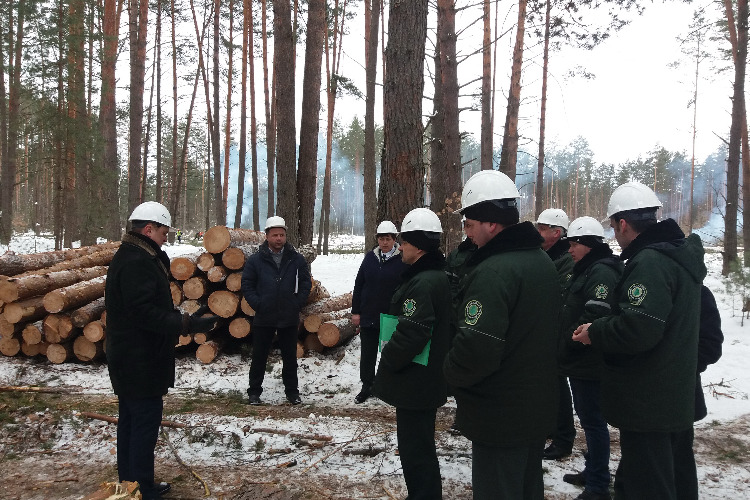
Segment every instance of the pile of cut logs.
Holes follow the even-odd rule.
[[[7,356],[45,356],[54,364],[70,360],[91,361],[103,359],[106,330],[106,313],[104,303],[104,291],[107,268],[121,242],[113,242],[70,250],[21,255],[8,253],[0,257],[0,353]],[[193,313],[204,305],[222,319],[213,331],[180,336],[178,346],[198,344],[195,357],[204,363],[212,362],[230,337],[247,340],[251,338],[253,311],[241,294],[241,276],[245,260],[257,250],[266,237],[263,232],[214,226],[205,232],[203,242],[206,251],[172,258],[170,269],[173,279],[171,286],[173,302],[183,312]],[[346,344],[357,332],[350,320],[351,293],[334,297],[315,279],[306,305],[300,316],[300,332],[297,351],[298,357]],[[315,258],[315,251],[310,245],[297,249],[310,265]]]

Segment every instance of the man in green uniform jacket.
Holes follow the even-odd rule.
[[[621,258],[626,261],[624,272],[615,292],[618,301],[615,314],[583,325],[574,332],[573,339],[596,347],[604,353],[604,369],[602,375],[602,409],[608,423],[620,429],[622,457],[615,478],[615,499],[694,499],[698,498],[695,462],[681,460],[692,447],[693,424],[701,293],[701,283],[706,274],[702,243],[696,235],[686,237],[673,219],[656,222],[656,211],[661,204],[655,194],[645,185],[630,181],[614,190],[609,203],[608,216],[622,250]]]
[[[442,498],[441,478],[435,443],[435,426],[436,410],[447,401],[447,388],[442,368],[453,326],[452,302],[448,280],[445,271],[445,259],[438,249],[442,230],[438,216],[426,208],[417,208],[406,215],[401,228],[402,261],[409,266],[402,276],[402,282],[395,291],[391,300],[389,314],[399,317],[393,336],[383,348],[372,392],[383,401],[396,407],[398,448],[409,500],[430,500]],[[429,350],[425,365],[413,361],[425,348]]]
[[[457,425],[462,434],[472,441],[473,453],[472,478],[474,499],[543,499],[542,456],[545,437],[554,429],[557,400],[557,331],[555,327],[560,301],[559,285],[554,266],[540,246],[542,238],[530,222],[519,224],[517,205],[520,196],[512,180],[500,172],[488,170],[476,174],[464,185],[461,212],[466,216],[465,233],[478,247],[469,261],[470,271],[464,282],[461,304],[457,311],[458,330],[444,364],[444,372],[457,401]]]
[[[592,217],[581,217],[570,223],[567,239],[570,244],[569,252],[575,263],[571,277],[564,288],[564,304],[561,312],[559,362],[561,375],[569,377],[575,409],[585,434],[588,452],[585,456],[585,467],[582,472],[563,475],[563,481],[573,484],[585,486],[584,490],[575,500],[609,500],[610,475],[609,470],[610,438],[607,423],[601,412],[600,382],[602,363],[602,354],[597,348],[571,340],[572,332],[580,325],[610,314],[614,303],[614,290],[621,274],[623,265],[620,259],[615,257],[609,245],[603,241],[604,234],[602,224]]]
[[[553,262],[557,271],[561,289],[568,281],[573,271],[574,262],[568,251],[570,247],[569,243],[565,237],[569,226],[569,219],[566,213],[561,209],[550,208],[544,210],[540,213],[536,223],[537,230],[544,239],[542,247]],[[576,433],[573,416],[573,403],[567,377],[561,374],[558,378],[559,401],[557,413],[557,426],[551,437],[551,442],[544,452],[544,458],[550,460],[560,459],[571,455]]]

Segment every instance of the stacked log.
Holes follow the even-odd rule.
[[[90,361],[102,356],[104,328],[99,334],[98,344],[81,335],[84,329],[93,330],[92,323],[103,325],[101,320],[105,309],[103,297],[107,268],[121,242],[115,242],[69,250],[26,255],[6,254],[0,257],[0,301],[3,305],[0,317],[0,352],[5,355],[46,356],[52,363],[59,363],[77,358],[83,361]]]
[[[103,295],[105,286],[107,267],[120,243],[116,242],[67,253],[51,252],[29,256],[0,256],[0,343],[0,353],[11,356],[22,353],[28,356],[45,355],[51,363],[60,363],[76,359],[86,363],[103,358],[106,333],[106,314]],[[206,232],[203,242],[205,251],[173,258],[170,263],[172,278],[170,285],[173,303],[182,313],[193,314],[206,305],[220,320],[212,331],[179,336],[177,346],[198,345],[195,357],[204,363],[214,361],[231,338],[246,343],[252,338],[252,324],[255,313],[241,294],[242,271],[247,259],[256,252],[265,240],[264,232],[215,226]],[[300,317],[298,357],[345,344],[357,332],[350,320],[351,293],[332,297],[319,281],[313,279],[313,286]],[[310,266],[316,256],[314,247],[307,245],[298,249]]]

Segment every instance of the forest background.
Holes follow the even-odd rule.
[[[496,168],[514,178],[522,195],[521,218],[532,219],[546,207],[564,208],[572,218],[588,214],[602,219],[611,190],[624,181],[637,180],[652,186],[664,204],[663,216],[674,217],[688,233],[715,217],[723,220],[718,240],[725,245],[725,273],[738,258],[738,218],[750,195],[741,196],[740,189],[750,188],[750,169],[744,99],[748,9],[746,0],[692,3],[693,19],[683,26],[673,64],[687,76],[681,89],[693,123],[675,126],[688,135],[684,148],[669,150],[655,136],[652,148],[620,162],[599,162],[586,137],[577,136],[562,143],[544,139],[566,137],[564,121],[547,119],[547,108],[557,112],[569,88],[571,95],[596,77],[589,55],[654,4],[637,0],[564,1],[341,0],[0,0],[0,243],[7,243],[15,230],[54,233],[57,248],[93,243],[97,238],[120,239],[128,213],[141,201],[158,200],[169,208],[177,227],[192,233],[217,224],[258,229],[269,213],[285,217],[294,244],[315,243],[326,254],[329,234],[347,232],[372,236],[378,219],[399,222],[415,206],[429,206],[442,217],[445,249],[451,250],[461,239],[460,219],[451,213],[459,206],[462,183],[480,169]],[[717,88],[725,90],[725,128],[710,127],[717,148],[700,158],[696,157],[701,102],[715,108]],[[601,109],[603,128],[618,118],[615,105],[645,99],[649,89],[643,86],[627,96],[612,95],[613,110]],[[549,71],[566,54],[565,74]],[[685,4],[665,3],[658,8],[682,10]]]

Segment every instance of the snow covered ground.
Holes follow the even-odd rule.
[[[388,409],[387,405],[372,397],[363,405],[354,405],[353,398],[359,389],[359,337],[333,355],[319,355],[301,359],[299,365],[300,391],[310,413],[303,418],[269,419],[222,417],[203,423],[201,413],[182,417],[181,422],[196,425],[210,425],[219,438],[210,441],[185,439],[180,440],[181,458],[188,463],[205,463],[208,459],[217,465],[271,466],[289,459],[262,455],[262,449],[289,447],[290,435],[256,433],[247,430],[268,427],[293,432],[331,435],[339,445],[355,439],[359,446],[395,448],[395,420],[380,424],[364,424],[360,419],[326,415],[329,408]],[[720,275],[721,255],[717,249],[709,248],[705,256],[709,274],[706,283],[716,296],[720,309],[725,340],[723,358],[703,375],[709,416],[696,425],[696,438],[750,414],[750,373],[746,364],[750,356],[750,324],[742,326],[741,299],[728,293]],[[112,394],[105,364],[68,363],[57,365],[17,358],[0,357],[0,385],[36,385],[73,387],[91,394]],[[211,364],[203,365],[190,355],[178,359],[176,387],[168,397],[201,393],[244,393],[247,386],[249,363],[238,355],[222,355]],[[391,489],[405,494],[398,457],[391,453],[382,453],[374,457],[351,456],[339,452],[317,463],[328,451],[297,456],[299,466],[291,474],[299,474],[314,463],[318,474],[342,475],[354,482],[380,480],[389,484]],[[440,457],[441,470],[446,484],[446,498],[471,498],[467,490],[471,482],[470,443],[462,437],[441,431],[437,437],[440,450],[449,451]],[[699,472],[702,498],[750,498],[750,473],[746,468],[730,464],[700,463]],[[334,295],[351,291],[363,252],[318,256],[312,265],[312,274]],[[581,490],[562,481],[562,474],[582,469],[583,457],[577,452],[572,458],[558,462],[545,462],[545,488],[555,498],[575,497]],[[91,445],[88,449],[76,435],[80,435],[80,420],[72,414],[70,426],[55,446],[74,448],[77,455],[88,455],[110,461],[112,446]],[[280,360],[266,376],[263,397],[265,403],[275,405],[284,402]],[[14,238],[9,250],[25,253],[52,249],[48,239],[26,235]],[[172,256],[201,250],[193,245],[166,245],[165,250]],[[88,423],[89,431],[113,435],[115,427],[102,423]],[[349,237],[330,245],[364,248],[363,240]],[[160,457],[167,459],[170,450],[160,448]],[[617,457],[613,456],[612,471],[616,466]],[[451,399],[447,408],[456,408]],[[747,435],[736,438],[747,440]]]

